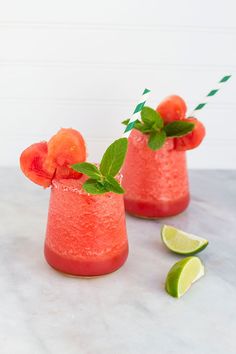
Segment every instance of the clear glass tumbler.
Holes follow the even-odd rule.
[[[110,192],[100,195],[91,195],[85,192],[82,188],[83,178],[78,180],[74,179],[54,180],[52,185],[48,216],[48,220],[45,244],[45,257],[48,263],[54,268],[62,272],[73,275],[84,276],[93,276],[105,274],[112,272],[121,267],[126,260],[128,255],[128,245],[126,229],[123,195],[121,195]]]
[[[186,209],[189,203],[189,191],[188,176],[186,160],[186,153],[183,151],[176,151],[174,147],[174,139],[168,139],[164,145],[160,150],[154,151],[149,148],[147,144],[148,136],[137,130],[133,130],[130,135],[129,139],[128,150],[124,166],[122,170],[123,180],[122,184],[125,190],[125,207],[128,212],[136,216],[147,218],[160,218],[175,215]]]

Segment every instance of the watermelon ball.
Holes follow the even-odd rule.
[[[70,128],[62,128],[49,140],[48,145],[48,153],[45,164],[47,166],[53,166],[56,168],[56,172],[55,176],[57,179],[64,178],[80,178],[82,173],[79,173],[70,168],[71,165],[77,163],[86,161],[86,149],[85,142],[81,134],[77,130]]]
[[[159,112],[164,121],[165,124],[167,124],[177,120],[181,120],[185,118],[187,107],[183,99],[179,96],[175,95],[172,95],[167,97],[157,106],[156,111]]]
[[[47,155],[48,149],[47,142],[40,142],[32,145],[25,149],[22,153],[20,157],[20,166],[22,171],[28,179],[29,179],[33,182],[46,188],[50,186],[55,173],[55,167],[48,165],[46,168],[44,164]]]
[[[193,131],[188,134],[182,137],[176,138],[175,141],[175,149],[179,151],[191,150],[199,146],[205,136],[206,133],[205,128],[202,122],[195,118],[191,117],[192,118],[184,119],[184,121],[185,121],[193,123],[195,125]]]

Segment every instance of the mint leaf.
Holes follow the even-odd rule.
[[[87,181],[83,184],[83,188],[87,193],[96,195],[98,194],[102,194],[106,192],[107,192],[107,190],[105,186],[101,183],[99,182],[95,179],[89,178],[91,179],[85,180]]]
[[[127,119],[123,121],[122,120],[122,124],[127,125],[128,125],[128,124],[130,120],[131,119]]]
[[[143,134],[148,134],[152,132],[153,131],[155,131],[153,129],[149,128],[144,125],[143,126],[143,127],[139,129]]]
[[[146,125],[142,123],[138,120],[135,122],[134,129],[136,129],[142,132],[143,133],[147,133],[151,131],[152,130],[151,128],[146,126]]]
[[[161,148],[165,142],[166,138],[166,134],[164,130],[163,130],[159,132],[152,132],[150,135],[148,142],[148,146],[153,150],[157,150]]]
[[[181,121],[174,121],[168,124],[164,127],[167,137],[179,137],[187,134],[193,130],[194,126],[194,124],[190,122],[183,121],[179,120]]]
[[[156,121],[156,112],[155,110],[151,108],[146,106],[145,108],[144,106],[141,112],[141,118],[142,120],[146,125],[151,127]]]
[[[153,128],[157,128],[159,129],[163,128],[164,124],[164,122],[160,114],[160,113],[155,111],[157,116],[156,121],[153,127]]]
[[[78,172],[80,172],[94,179],[98,180],[102,177],[100,172],[97,167],[93,164],[86,162],[81,162],[83,163],[78,163],[71,166],[72,169]]]
[[[100,172],[101,172],[103,176],[116,176],[123,164],[127,150],[128,144],[128,139],[126,138],[120,138],[112,143],[107,149],[104,154],[102,158],[102,160],[100,164]]]
[[[164,123],[159,113],[157,113],[154,109],[145,106],[142,110],[141,113],[141,118],[144,123],[147,127],[152,127],[155,125],[156,128],[162,128]]]
[[[135,129],[139,130],[143,128],[143,124],[138,120],[136,120],[134,127]]]
[[[105,186],[107,190],[120,194],[123,194],[125,191],[124,190],[119,183],[115,178],[111,176],[107,176],[105,182]]]

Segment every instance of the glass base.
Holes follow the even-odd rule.
[[[67,275],[86,277],[90,277],[103,275],[111,273],[115,271],[121,267],[125,262],[128,256],[128,244],[123,248],[119,254],[114,254],[102,257],[102,259],[92,260],[77,260],[66,258],[53,251],[45,244],[44,253],[47,263],[55,269]]]
[[[190,198],[189,194],[184,197],[180,199],[172,201],[160,201],[157,203],[152,203],[134,200],[132,200],[125,198],[124,200],[125,204],[125,208],[128,213],[134,216],[147,219],[157,219],[167,217],[174,216],[182,212],[187,208],[189,204]]]

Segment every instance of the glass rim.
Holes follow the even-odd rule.
[[[119,194],[112,192],[106,192],[102,194],[91,194],[85,191],[82,187],[81,179],[69,179],[63,178],[65,179],[53,179],[52,182],[52,187],[56,188],[57,189],[62,188],[63,191],[68,191],[79,194],[88,196],[99,197],[109,194]],[[64,181],[70,181],[68,180],[79,181],[81,182],[77,184],[79,185],[77,186],[69,185]],[[123,178],[123,175],[119,172],[116,178],[118,178],[118,181],[121,182]]]

